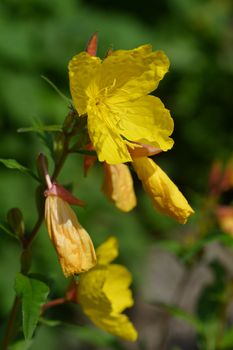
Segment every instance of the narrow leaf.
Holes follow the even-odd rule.
[[[97,328],[88,326],[78,326],[74,324],[70,324],[68,323],[62,322],[63,326],[67,328],[67,332],[69,331],[72,336],[73,337],[86,343],[89,344],[96,346],[100,348],[110,347],[114,347],[112,345],[116,343],[116,339],[117,338],[112,335]]]
[[[72,100],[65,96],[60,90],[51,80],[46,77],[42,75],[41,74],[41,78],[45,80],[58,94],[64,101],[70,105],[71,103],[72,105]]]
[[[205,247],[209,244],[216,241],[221,242],[226,245],[232,247],[233,245],[233,240],[231,236],[223,233],[218,230],[216,230],[211,232],[203,238],[196,241],[188,250],[184,250],[184,251],[181,255],[181,259],[185,262],[189,261],[196,254],[197,254]]]
[[[21,172],[22,173],[29,175],[39,182],[40,182],[39,178],[29,169],[25,167],[19,163],[14,159],[4,159],[0,158],[0,163],[1,163],[6,167],[10,169],[17,170]]]
[[[44,131],[51,132],[62,132],[62,126],[60,125],[37,125],[30,127],[26,127],[20,128],[17,130],[19,133],[28,132],[46,132]]]
[[[23,325],[23,331],[25,339],[29,339],[32,337],[40,316],[41,310],[42,305],[46,302],[47,296],[49,292],[49,289],[47,285],[41,281],[37,280],[33,278],[30,278],[20,273],[18,273],[16,277],[15,284],[15,289],[16,293],[22,300]]]
[[[18,240],[19,240],[19,237],[17,236],[11,231],[10,230],[7,226],[6,224],[2,223],[0,223],[0,232],[3,232],[12,237]]]
[[[201,333],[202,332],[203,332],[204,325],[203,324],[198,318],[184,310],[174,305],[161,303],[155,303],[154,305],[161,307],[173,316],[185,321],[195,328],[195,330]]]
[[[32,340],[20,340],[10,346],[9,349],[10,350],[26,350],[30,349],[31,346],[33,342]]]

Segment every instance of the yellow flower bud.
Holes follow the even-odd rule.
[[[59,197],[54,195],[50,195],[46,198],[45,207],[45,219],[50,238],[56,250],[64,275],[67,277],[71,275],[77,274],[90,270],[96,263],[96,257],[94,247],[89,235],[84,228],[80,225],[74,212],[66,201]]]

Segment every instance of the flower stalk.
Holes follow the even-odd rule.
[[[30,252],[32,243],[37,235],[42,224],[44,219],[44,212],[43,207],[39,213],[37,220],[29,235],[28,236],[24,235],[21,240],[22,245],[21,262],[21,266],[20,271],[26,275],[30,269],[31,264],[30,259],[24,259],[25,253]],[[58,161],[55,166],[51,179],[49,177],[44,155],[40,154],[40,161],[41,167],[44,172],[46,182],[48,187],[52,187],[52,181],[55,181],[60,173],[69,154],[69,146],[70,140],[72,136],[72,130],[69,134],[64,131],[65,138],[61,155]],[[4,336],[3,335],[2,350],[7,350],[10,343],[13,335],[13,331],[20,303],[20,299],[16,296],[12,305]],[[42,186],[41,193],[42,197],[44,189]],[[74,126],[71,127],[74,128]]]

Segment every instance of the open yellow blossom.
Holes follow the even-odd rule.
[[[109,200],[113,201],[118,209],[123,210],[121,211],[127,212],[133,209],[136,205],[136,198],[133,186],[133,182],[131,174],[129,168],[124,164],[119,164],[111,165],[104,162],[105,179],[104,177],[103,191]]]
[[[129,288],[132,278],[130,273],[124,266],[110,263],[115,259],[118,254],[118,244],[116,238],[110,237],[105,243],[98,247],[96,252],[97,256],[97,264],[94,268],[80,276],[80,280],[78,286],[78,300],[84,312],[96,326],[112,334],[129,341],[135,341],[137,338],[137,332],[128,317],[122,313],[124,309],[132,306],[134,304],[131,291]]]
[[[159,212],[164,213],[174,218],[178,221],[183,224],[187,221],[187,219],[194,211],[189,205],[187,201],[177,187],[169,178],[166,174],[152,159],[145,157],[141,157],[139,158],[134,158],[133,162],[133,166],[138,176],[142,182],[144,188],[150,197],[152,201],[153,205]]]
[[[105,161],[110,164],[118,164],[133,160],[127,147],[132,146],[132,142],[139,142],[151,145],[165,151],[171,148],[174,141],[169,137],[173,131],[173,121],[168,110],[164,106],[160,99],[148,94],[157,88],[159,82],[168,70],[169,66],[169,61],[166,55],[161,51],[153,52],[150,45],[144,45],[131,50],[120,50],[114,51],[103,60],[97,57],[92,56],[85,51],[73,57],[69,64],[69,72],[71,95],[76,109],[80,116],[88,115],[87,121],[89,136],[98,156],[99,161]]]
[[[96,263],[96,257],[94,248],[90,237],[84,228],[80,225],[74,212],[66,201],[59,197],[54,195],[48,195],[45,204],[45,219],[50,238],[56,250],[64,275],[67,277],[71,275],[77,274],[90,270]]]

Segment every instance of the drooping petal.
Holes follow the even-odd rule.
[[[112,334],[130,341],[135,341],[137,338],[137,332],[132,324],[126,315],[120,314],[120,310],[122,310],[127,306],[131,306],[133,302],[130,298],[131,294],[127,290],[128,285],[131,281],[131,278],[124,267],[119,265],[110,265],[108,266],[96,267],[87,273],[82,275],[81,275],[78,287],[78,300],[84,312],[92,321],[95,325]],[[124,306],[119,299],[117,304],[117,292],[119,292],[118,298],[123,297]],[[118,283],[114,282],[111,289],[109,284],[114,281],[114,275],[118,281]],[[120,286],[122,282],[123,284],[122,290]],[[112,268],[110,268],[111,266],[116,266]]]
[[[118,255],[118,242],[116,238],[112,236],[111,236],[103,243],[97,248],[96,253],[98,265],[106,265],[108,264],[115,259]]]
[[[158,97],[150,96],[145,96],[137,100],[124,102],[119,105],[115,104],[111,105],[111,112],[118,116],[119,121],[118,126],[123,136],[130,141],[135,141],[151,145],[165,151],[169,149],[173,146],[173,140],[169,137],[173,131],[174,126],[173,121],[168,110],[164,106]]]
[[[106,108],[102,107],[95,111],[96,110],[91,109],[88,114],[88,129],[90,138],[95,149],[97,153],[99,161],[101,162],[105,161],[110,164],[117,164],[126,162],[131,161],[131,157],[127,148],[126,144],[120,135],[119,132],[114,123],[113,117],[111,114]]]
[[[87,105],[89,98],[87,94],[87,89],[90,84],[93,80],[93,78],[98,70],[101,62],[100,58],[92,56],[85,52],[83,52],[73,57],[69,64],[69,71],[70,89],[74,105],[80,116],[87,112]]]
[[[133,209],[136,205],[136,198],[133,186],[133,182],[131,174],[127,165],[123,164],[109,165],[111,164],[104,163],[105,179],[104,177],[103,191],[109,200],[113,201],[118,209],[123,210],[121,211],[127,212]]]
[[[87,273],[81,274],[78,284],[78,288],[77,299],[81,306],[85,314],[92,319],[91,317],[96,311],[100,310],[104,313],[107,314],[111,313],[112,309],[111,302],[104,292],[103,287],[107,277],[108,271],[106,266],[98,266],[98,265]]]
[[[138,334],[135,328],[132,323],[126,315],[122,314],[113,314],[107,315],[100,311],[94,313],[90,316],[89,317],[96,326],[108,332],[125,340],[133,342],[137,340]]]
[[[151,45],[144,45],[131,50],[121,50],[113,51],[111,55],[104,60],[100,68],[99,75],[99,81],[98,83],[101,90],[108,88],[107,89],[108,99],[113,95],[114,103],[118,103],[129,100],[134,100],[155,90],[163,76],[168,71],[169,65],[169,61],[166,55],[161,51],[152,52]]]
[[[45,209],[45,219],[50,237],[57,252],[58,256],[65,277],[87,271],[93,267],[96,263],[96,257],[94,248],[90,237],[84,228],[80,225],[74,212],[64,200],[56,196],[49,196],[46,198]]]
[[[174,218],[180,222],[184,224],[189,216],[194,212],[183,195],[182,194],[177,187],[162,170],[152,159],[142,157],[144,158],[135,158],[133,161],[133,166],[138,176],[141,180],[144,188],[152,200],[153,205],[159,212],[164,213]]]
[[[108,266],[108,273],[103,289],[104,293],[108,296],[109,300],[111,300],[112,308],[113,313],[120,313],[124,311],[127,307],[132,307],[134,303],[131,290],[129,288],[132,282],[132,275],[124,266],[116,264],[112,264]]]

